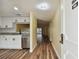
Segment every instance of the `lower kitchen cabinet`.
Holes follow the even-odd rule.
[[[21,35],[0,35],[0,49],[4,49],[2,48],[9,49],[22,49],[21,44]]]

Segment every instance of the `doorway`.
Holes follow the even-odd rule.
[[[37,20],[37,42],[38,44],[44,41],[45,37],[49,37],[49,31],[48,33],[49,29],[49,21]]]

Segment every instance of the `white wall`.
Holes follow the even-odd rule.
[[[34,52],[33,51],[37,45],[37,21],[36,17],[35,17],[33,12],[31,12],[30,15],[30,52]]]
[[[64,13],[65,17],[65,20],[64,18],[65,22],[65,32],[64,37],[65,35],[64,42],[64,50],[65,48],[64,53],[64,58],[67,59],[78,59],[78,8],[76,8],[72,10],[72,0],[64,0],[64,9],[65,15]]]
[[[63,56],[65,57],[61,59],[78,59],[78,8],[76,8],[72,10],[72,0],[63,0],[63,4],[60,5],[62,5],[61,8],[63,11],[61,11],[63,15],[59,16],[60,14],[61,13],[57,12],[56,13],[50,24],[50,40],[52,41],[54,42],[52,42],[55,49],[57,53],[57,55],[60,55],[58,56],[63,57]],[[60,33],[63,33],[64,35],[64,44],[62,45],[64,49],[64,51],[62,49],[61,51],[61,45],[59,43],[60,39],[60,35],[59,37]],[[62,51],[65,52],[61,55],[61,53]],[[58,23],[62,23],[62,27],[60,24]],[[63,18],[60,18],[61,17]]]
[[[49,31],[50,35],[49,33],[50,37],[50,41],[52,41],[52,44],[58,57],[60,58],[61,54],[61,48],[60,39],[61,29],[61,25],[60,21],[61,23],[60,16],[60,12],[59,7],[56,11],[56,12],[50,23],[49,27]]]

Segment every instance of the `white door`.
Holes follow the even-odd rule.
[[[61,17],[63,14],[62,20],[64,20],[60,23],[64,26],[61,26],[62,30],[61,31],[64,35],[64,44],[61,44],[61,53],[62,51],[61,55],[61,59],[78,59],[78,7],[77,7],[73,9],[72,10],[72,6],[78,2],[76,0],[73,5],[72,3],[73,0],[63,0],[63,5],[62,3],[63,8],[62,6],[63,13],[61,13]]]

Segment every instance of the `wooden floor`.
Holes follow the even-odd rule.
[[[3,49],[0,49],[0,59],[58,59],[55,52],[54,51],[54,50],[51,44],[46,42],[42,42],[44,43],[39,44],[32,53],[29,53],[29,50],[25,49],[20,50],[16,50],[10,49],[12,50],[6,49],[7,50]]]
[[[51,44],[52,43],[46,42],[44,42],[40,44],[33,52],[28,59],[58,59],[58,58]]]

